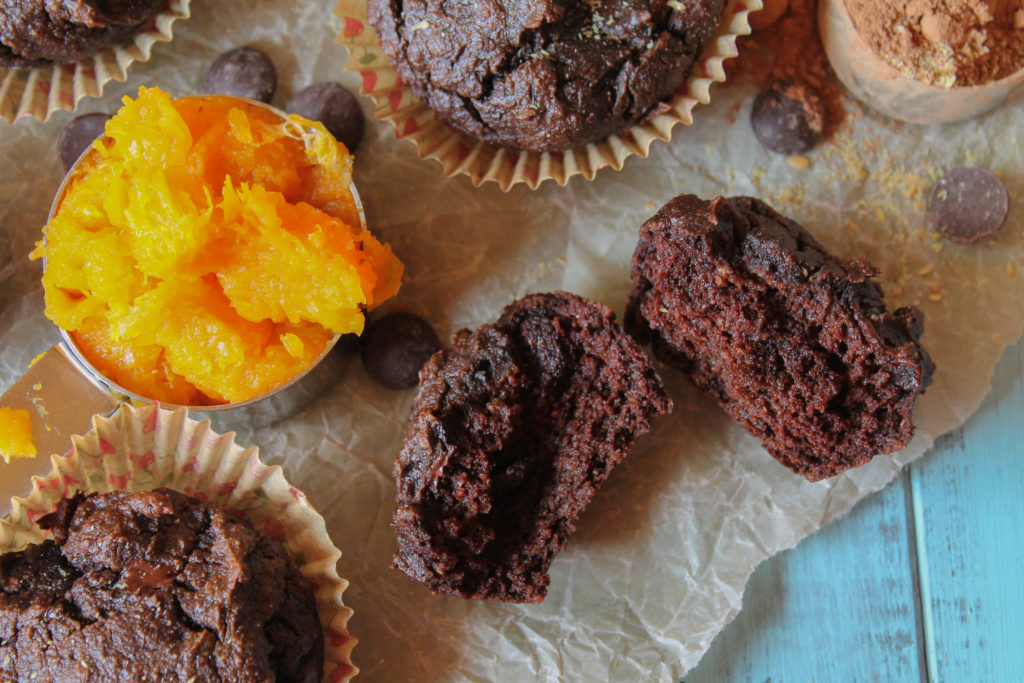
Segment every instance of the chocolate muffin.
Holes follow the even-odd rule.
[[[643,226],[632,266],[633,289],[626,316],[626,327],[640,342],[651,342],[657,358],[681,370],[712,396],[784,465],[814,482],[868,462],[874,455],[904,448],[914,431],[910,416],[916,398],[929,384],[935,366],[919,343],[924,316],[911,306],[887,313],[881,289],[869,279],[879,272],[864,259],[845,262],[833,257],[803,228],[757,199],[742,197],[704,201],[690,194],[674,198]]]
[[[410,3],[397,0],[368,0],[369,17],[399,76],[442,120],[489,144],[536,151],[566,150],[597,141],[637,123],[683,85],[705,44],[714,36],[725,0],[688,0],[684,3],[661,0],[500,0],[488,3],[455,3],[437,0]]]
[[[5,45],[0,42],[0,68],[23,68],[25,69],[48,66],[52,63],[45,60],[27,60],[21,57]]]
[[[0,680],[179,681],[319,681],[323,670],[323,638],[312,590],[278,542],[259,535],[248,521],[220,507],[165,489],[142,493],[118,492],[63,500],[55,513],[42,518],[39,525],[54,532],[54,539],[0,557]]]
[[[164,0],[10,0],[0,7],[0,66],[22,68],[75,61],[91,56],[108,47],[126,39],[164,6]]]
[[[649,430],[651,418],[669,411],[672,405],[648,359],[618,325],[611,310],[568,293],[531,295],[508,306],[497,323],[456,333],[451,348],[437,352],[420,373],[420,388],[394,471],[398,486],[397,509],[392,522],[399,542],[393,565],[437,593],[514,602],[541,602],[549,584],[548,568],[575,528],[575,520],[613,469],[628,453],[639,436]]]

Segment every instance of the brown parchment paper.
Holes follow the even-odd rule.
[[[384,125],[375,125],[367,100],[368,133],[357,155],[356,178],[372,230],[391,243],[408,268],[397,303],[427,316],[443,336],[494,319],[507,302],[528,292],[564,288],[623,310],[629,289],[628,266],[641,223],[677,192],[749,194],[764,198],[811,229],[829,248],[845,256],[865,255],[881,268],[890,307],[916,302],[927,316],[925,342],[940,367],[934,384],[917,406],[918,435],[910,447],[832,480],[810,484],[782,468],[711,402],[669,369],[661,369],[676,405],[674,415],[662,419],[600,491],[565,552],[554,562],[550,595],[541,606],[495,605],[434,596],[388,567],[395,540],[388,525],[393,509],[392,467],[414,392],[387,391],[368,380],[355,356],[340,384],[307,410],[273,427],[239,430],[238,443],[259,446],[267,462],[279,464],[325,518],[331,537],[344,553],[338,571],[352,582],[345,600],[356,612],[348,627],[360,641],[352,656],[364,680],[677,680],[698,661],[713,637],[740,609],[744,585],[755,565],[849,510],[858,499],[888,483],[903,465],[921,455],[939,434],[962,423],[985,395],[998,354],[1020,336],[1024,319],[1024,205],[1019,194],[1024,180],[1024,103],[1018,99],[981,118],[948,127],[895,127],[865,114],[838,141],[809,154],[810,168],[800,169],[762,150],[747,122],[752,88],[734,83],[722,88],[669,143],[655,143],[649,159],[630,158],[622,171],[537,189],[473,187],[467,177],[447,179]],[[176,38],[85,110],[113,110],[120,95],[149,83],[183,96],[194,91],[207,64],[219,51],[242,44],[258,45],[275,57],[282,82],[275,104],[283,105],[293,91],[317,80],[338,79],[355,91],[359,77],[344,71],[345,51],[334,43],[333,0],[262,0],[252,3],[193,2],[194,19],[176,28]],[[25,261],[61,177],[54,147],[65,113],[44,124],[32,121],[0,127],[0,389],[6,388],[57,335],[43,318],[38,265]],[[952,165],[984,164],[1003,174],[1013,196],[1008,223],[996,239],[972,248],[936,241],[925,225],[924,204],[930,183]],[[6,481],[0,471],[0,494],[26,494],[29,482]]]

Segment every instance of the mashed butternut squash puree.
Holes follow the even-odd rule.
[[[15,409],[0,406],[0,456],[7,462],[16,457],[34,457],[37,453],[33,440],[30,414],[27,410]]]
[[[361,227],[350,189],[352,157],[320,125],[292,116],[285,120],[268,110],[228,97],[172,99],[159,89],[142,89],[136,100],[128,98],[78,170],[33,257],[48,259],[43,277],[47,317],[71,334],[91,364],[112,381],[144,397],[182,405],[205,405],[241,401],[267,393],[298,374],[319,357],[335,334],[362,332],[365,311],[397,293],[403,266],[388,248]]]

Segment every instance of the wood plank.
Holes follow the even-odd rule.
[[[907,510],[909,479],[906,472],[891,485],[861,502],[848,516],[805,540],[799,547],[766,561],[755,572],[744,596],[744,607],[738,618],[721,633],[696,669],[686,677],[686,683],[719,683],[725,681],[920,681],[923,667],[920,661],[914,591],[913,556]]]
[[[922,569],[927,572],[927,588],[923,596],[928,602],[930,659],[935,681],[1007,681],[1024,679],[1024,650],[1022,646],[1024,597],[1024,479],[1024,342],[1008,349],[996,369],[993,390],[978,413],[969,420],[962,433],[956,432],[942,440],[939,448],[911,468]]]

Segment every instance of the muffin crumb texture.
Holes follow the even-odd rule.
[[[651,418],[669,411],[672,405],[649,361],[615,322],[611,310],[567,293],[531,295],[507,307],[497,323],[457,333],[451,347],[435,354],[421,373],[421,385],[395,471],[399,491],[393,523],[399,541],[393,565],[437,593],[514,602],[540,602],[547,594],[549,565],[574,531],[577,518],[614,467],[626,456],[639,436],[649,430]]]
[[[220,507],[165,489],[141,493],[117,492],[64,499],[55,512],[38,520],[41,527],[52,531],[54,539],[0,556],[0,680],[121,681],[319,681],[323,672],[324,642],[313,592],[279,543],[257,533],[248,521]]]
[[[783,465],[815,482],[868,462],[874,455],[904,448],[914,432],[910,416],[916,398],[928,385],[935,366],[918,342],[923,330],[923,315],[913,306],[887,313],[881,289],[869,279],[879,273],[865,260],[841,261],[830,255],[805,229],[754,198],[740,197],[705,201],[690,194],[674,198],[644,225],[632,265],[633,290],[626,316],[626,328],[642,342],[651,342],[657,358],[683,371],[764,445]]]

